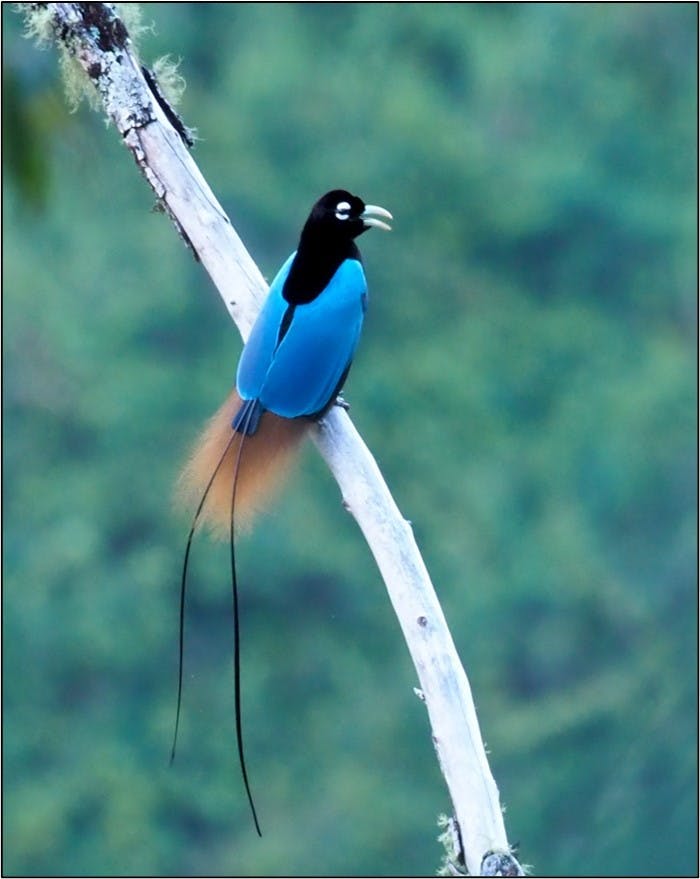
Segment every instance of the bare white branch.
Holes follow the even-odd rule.
[[[378,564],[417,671],[421,696],[427,706],[434,744],[453,803],[465,865],[470,874],[488,875],[490,863],[498,863],[498,875],[523,875],[520,866],[510,853],[497,788],[489,768],[469,685],[432,584],[409,525],[399,511],[372,456],[344,410],[335,406],[313,431],[313,440],[339,484],[344,504],[357,521]],[[79,62],[99,92],[104,107],[167,214],[209,274],[242,335],[246,338],[266,293],[267,285],[191,156],[169,106],[149,86],[124,27],[111,4],[85,3],[42,3],[28,5],[45,16],[50,12],[55,36]]]

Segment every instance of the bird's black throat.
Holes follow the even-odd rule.
[[[336,235],[325,235],[316,233],[312,235],[302,235],[297,252],[282,290],[283,298],[292,305],[306,304],[314,300],[325,289],[344,259],[355,259],[361,262],[360,252],[352,239],[340,238]]]

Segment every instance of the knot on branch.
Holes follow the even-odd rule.
[[[524,871],[512,853],[500,851],[487,852],[482,861],[480,875],[485,876],[514,877],[525,875]]]

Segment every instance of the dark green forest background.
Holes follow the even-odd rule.
[[[372,294],[366,329],[346,390],[353,419],[375,454],[404,515],[411,519],[470,680],[512,841],[537,874],[683,875],[697,871],[696,654],[697,10],[696,4],[179,4],[145,5],[140,50],[146,64],[167,52],[182,60],[184,120],[199,130],[194,156],[267,278],[289,254],[312,202],[329,188],[345,187],[393,211],[392,235],[369,233],[361,242]],[[195,543],[188,619],[184,710],[178,759],[168,768],[176,689],[178,585],[188,521],[172,505],[172,484],[192,439],[232,385],[241,341],[210,281],[177,237],[112,129],[86,107],[68,112],[54,51],[22,39],[20,16],[3,3],[3,131],[4,871],[24,875],[432,875],[440,863],[436,816],[450,810],[406,647],[370,553],[321,460],[310,447],[282,497],[240,546],[245,724],[249,766],[265,838],[255,837],[240,779],[234,741],[230,596],[226,547],[201,538]]]

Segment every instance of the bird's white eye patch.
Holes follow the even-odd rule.
[[[342,201],[337,204],[336,208],[335,217],[339,220],[348,220],[350,213],[350,209],[351,207],[349,203],[345,201]]]

